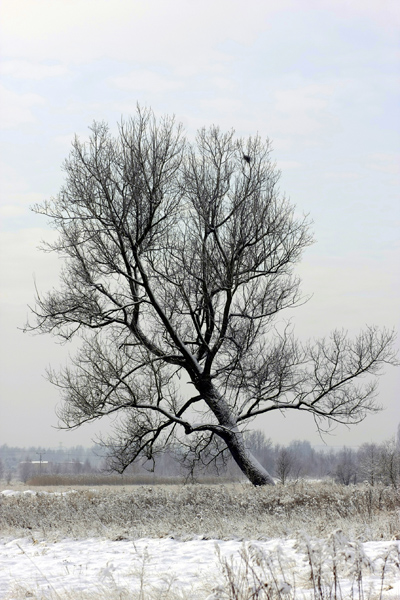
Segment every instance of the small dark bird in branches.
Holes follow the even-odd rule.
[[[251,160],[250,156],[249,156],[245,154],[243,154],[243,160],[244,160],[249,164],[250,164],[250,160]]]

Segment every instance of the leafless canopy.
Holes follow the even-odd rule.
[[[121,124],[115,138],[103,122],[92,125],[90,141],[84,145],[77,137],[65,166],[66,182],[57,197],[34,209],[47,217],[60,234],[56,242],[46,246],[65,260],[59,289],[37,297],[35,330],[54,333],[67,340],[79,333],[83,342],[73,365],[61,373],[50,373],[50,380],[62,389],[63,403],[60,416],[68,428],[118,412],[119,424],[113,443],[114,462],[122,470],[139,456],[152,457],[159,447],[185,435],[192,454],[198,458],[229,451],[247,477],[255,484],[272,483],[272,479],[246,448],[241,431],[255,416],[277,410],[292,409],[311,412],[318,421],[356,422],[375,409],[373,382],[360,387],[354,380],[378,374],[383,364],[395,361],[392,349],[393,333],[370,328],[351,342],[344,333],[334,332],[330,339],[306,345],[296,342],[289,328],[277,331],[274,320],[281,310],[300,304],[299,283],[292,270],[311,241],[306,217],[299,217],[278,188],[279,173],[270,157],[270,144],[257,136],[242,140],[215,127],[200,130],[194,143],[187,143],[181,127],[171,118],[156,119],[152,111],[138,108],[136,116]]]

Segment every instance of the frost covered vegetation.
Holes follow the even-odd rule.
[[[237,541],[195,541],[183,543],[171,539],[107,542],[93,540],[79,541],[65,540],[56,544],[41,542],[17,541],[6,544],[7,567],[11,569],[17,560],[25,564],[17,583],[13,581],[7,599],[13,600],[31,597],[49,600],[57,598],[80,600],[92,599],[105,600],[205,600],[342,600],[346,599],[371,600],[397,598],[400,586],[395,584],[399,573],[399,548],[397,543],[379,542],[362,543],[349,541],[340,531],[336,531],[326,540],[312,541],[305,536],[298,540],[274,540],[242,544]],[[5,578],[0,569],[0,591]],[[29,583],[36,580],[36,591]]]
[[[0,495],[0,531],[2,535],[22,536],[26,534],[58,538],[66,535],[76,537],[104,536],[114,539],[122,536],[129,538],[174,536],[178,538],[189,539],[197,535],[207,539],[264,539],[293,536],[305,531],[311,536],[322,537],[339,528],[347,535],[365,540],[390,539],[400,534],[399,507],[399,494],[394,488],[379,486],[345,486],[328,483],[299,482],[286,486],[255,488],[246,484],[217,485],[151,486],[128,488],[101,488],[50,494],[43,491],[14,495]]]
[[[59,488],[31,491],[3,491],[0,495],[0,551],[10,557],[10,567],[0,569],[0,592],[7,591],[7,600],[31,597],[39,599],[164,600],[184,599],[203,600],[348,600],[398,598],[395,582],[399,580],[400,496],[393,486],[374,485],[348,486],[325,482],[300,481],[283,486],[255,488],[247,484],[118,487],[72,490]],[[30,571],[28,584],[24,578],[16,579],[8,588],[2,588],[2,578],[16,561]],[[80,584],[65,583],[75,578]]]
[[[0,448],[6,467],[3,471],[4,483],[14,489],[0,491],[0,598],[15,600],[30,597],[36,600],[292,600],[392,600],[400,596],[399,548],[400,530],[400,449],[392,440],[381,445],[366,444],[357,451],[345,448],[338,452],[315,451],[307,442],[294,442],[289,447],[275,446],[258,431],[246,438],[254,453],[274,474],[278,485],[257,488],[237,480],[237,470],[232,470],[232,461],[222,466],[219,476],[213,469],[192,474],[202,482],[183,485],[179,465],[169,453],[163,453],[154,473],[149,473],[139,463],[122,475],[105,473],[101,463],[93,464],[88,451],[52,453],[37,449],[50,460],[43,464],[29,462],[29,453]],[[26,486],[15,482],[14,476],[26,481]]]

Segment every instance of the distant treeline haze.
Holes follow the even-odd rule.
[[[317,479],[331,478],[345,485],[367,482],[371,485],[382,483],[395,487],[400,487],[400,446],[392,439],[380,444],[367,443],[356,449],[345,447],[339,450],[313,448],[308,441],[295,441],[287,446],[275,445],[260,430],[246,433],[247,444],[260,463],[282,484],[301,478],[307,477]],[[78,476],[110,473],[108,468],[106,450],[101,446],[96,445],[90,448],[79,446],[66,449],[61,447],[57,449],[38,447],[21,448],[2,445],[0,449],[0,479],[9,483],[14,480],[26,482],[39,475],[63,475]],[[143,458],[129,466],[121,477],[121,483],[127,478],[131,479],[152,473],[155,479],[185,477],[200,479],[204,477],[222,477],[230,479],[241,479],[241,473],[230,457],[222,455],[206,464],[192,464],[189,469],[178,447],[167,449],[157,457],[155,464]],[[113,473],[112,482],[119,481]]]

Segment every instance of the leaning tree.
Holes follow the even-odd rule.
[[[47,216],[59,235],[46,249],[58,253],[64,260],[59,289],[37,297],[32,329],[53,333],[66,340],[80,335],[82,344],[71,366],[60,372],[49,372],[49,379],[62,390],[61,420],[68,429],[117,412],[117,426],[111,443],[113,466],[122,471],[138,457],[150,458],[175,440],[182,442],[192,460],[210,459],[229,452],[247,478],[256,486],[274,482],[271,476],[248,451],[242,431],[257,416],[279,410],[308,411],[320,427],[323,422],[355,423],[377,409],[374,382],[384,363],[394,363],[393,333],[369,327],[351,342],[344,332],[334,332],[330,338],[306,344],[296,341],[290,328],[279,326],[275,319],[282,310],[301,304],[298,279],[292,270],[311,240],[307,218],[299,216],[278,189],[279,173],[271,159],[271,145],[257,137],[236,140],[234,132],[222,133],[217,126],[199,130],[195,142],[190,144],[173,118],[156,119],[151,110],[138,108],[136,116],[120,124],[116,138],[104,123],[94,123],[88,144],[75,139],[70,156],[64,164],[65,184],[57,196],[33,209]],[[356,382],[366,376],[362,386]]]

